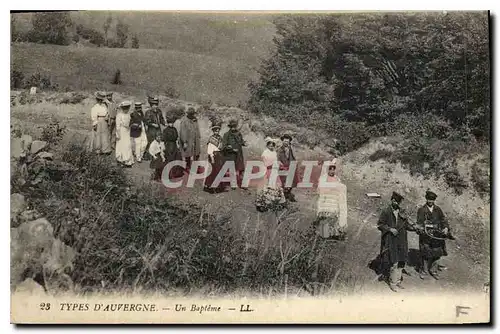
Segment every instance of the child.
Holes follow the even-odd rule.
[[[153,169],[152,178],[155,181],[161,181],[162,172],[165,165],[165,157],[164,153],[165,149],[165,146],[162,140],[161,132],[157,132],[155,138],[151,143],[148,151],[152,158],[150,164],[150,168]]]

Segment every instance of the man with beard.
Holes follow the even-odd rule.
[[[408,260],[408,246],[407,231],[415,231],[414,227],[410,225],[406,217],[400,211],[400,205],[403,199],[401,195],[396,192],[393,192],[390,205],[383,210],[378,221],[378,229],[382,232],[381,239],[380,257],[382,266],[385,267],[383,271],[388,282],[390,289],[395,292],[405,288],[401,285],[402,279],[402,272]]]
[[[162,126],[165,126],[165,122],[161,111],[158,106],[159,104],[159,99],[156,97],[148,97],[148,101],[150,105],[150,109],[146,111],[145,117],[147,129],[146,131],[147,135],[148,145],[146,148],[146,152],[149,152],[149,147],[152,141],[156,138],[158,134],[162,135]],[[154,157],[148,157],[152,159]]]
[[[437,280],[439,279],[438,270],[440,269],[438,262],[442,256],[447,256],[445,237],[450,235],[450,230],[449,225],[441,208],[434,204],[437,196],[434,192],[428,190],[425,195],[426,203],[417,210],[417,223],[422,229],[426,228],[429,230],[437,231],[442,234],[443,238],[437,238],[433,237],[427,233],[421,233],[419,236],[419,246],[421,258],[420,278],[423,279],[428,273]]]
[[[186,171],[189,172],[191,168],[192,161],[199,159],[201,150],[200,143],[201,137],[199,125],[196,116],[196,112],[193,107],[189,107],[185,116],[181,119],[179,127],[179,136],[182,154],[186,162]]]

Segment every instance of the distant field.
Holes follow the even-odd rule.
[[[11,66],[17,68],[27,75],[38,71],[43,74],[50,76],[52,81],[61,87],[73,90],[85,90],[106,89],[142,95],[150,92],[163,95],[168,87],[172,87],[179,92],[182,99],[193,101],[210,101],[224,104],[235,105],[247,98],[247,83],[257,75],[255,68],[242,61],[204,55],[175,51],[143,49],[117,49],[29,44],[22,43],[11,45]],[[115,86],[110,83],[117,68],[121,71],[122,86]]]
[[[143,94],[148,91],[163,94],[168,87],[174,87],[182,99],[193,101],[203,101],[210,100],[218,103],[235,105],[247,99],[247,85],[249,80],[257,76],[256,70],[260,63],[260,59],[267,56],[272,46],[272,39],[275,33],[270,14],[147,12],[132,11],[114,12],[79,11],[70,13],[74,24],[83,24],[103,32],[103,25],[109,14],[113,19],[108,36],[115,37],[115,25],[118,19],[129,25],[129,36],[138,35],[140,49],[125,49],[87,48],[75,45],[67,47],[48,45],[26,44],[16,44],[11,47],[11,64],[27,74],[37,71],[51,76],[54,82],[65,88],[76,90],[112,89],[133,94]],[[16,21],[16,29],[23,31],[31,30],[31,14],[14,14]],[[117,68],[122,72],[123,85],[118,87],[111,86],[110,82]]]

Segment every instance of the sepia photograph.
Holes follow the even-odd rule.
[[[138,11],[134,10],[84,11],[10,11],[10,321],[16,324],[134,323],[177,324],[319,324],[454,324],[490,322],[491,237],[490,233],[491,167],[491,19],[489,11]]]

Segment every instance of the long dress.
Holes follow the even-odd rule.
[[[269,187],[272,188],[278,188],[282,186],[280,177],[276,177],[276,181],[275,179],[274,182],[270,183],[270,178],[273,170],[277,171],[279,168],[277,153],[276,151],[272,151],[266,148],[262,154],[261,157],[266,168],[266,173],[264,177],[263,182],[260,189],[265,189]]]
[[[346,186],[339,181],[337,177],[333,176],[327,176],[327,182],[333,184],[326,186],[318,187],[319,195],[317,202],[316,215],[318,226],[317,232],[321,237],[326,238],[335,237],[333,238],[344,237],[347,231],[347,191]]]
[[[116,153],[115,151],[117,161],[125,165],[129,166],[133,165],[134,161],[133,153],[132,148],[132,143],[130,135],[130,116],[128,113],[118,112],[116,119],[116,132],[117,136],[116,149]]]
[[[163,131],[163,143],[165,147],[164,152],[166,163],[173,161],[182,161],[182,156],[178,146],[178,134],[177,129],[173,126],[167,126]],[[178,178],[183,176],[184,172],[183,168],[180,166],[173,166],[169,173],[169,177],[172,179]]]
[[[92,134],[91,145],[90,149],[98,153],[111,153],[111,147],[109,131],[108,122],[109,118],[109,114],[108,109],[105,105],[97,104],[92,107],[91,112],[91,117],[93,129]]]
[[[147,147],[148,143],[144,121],[144,116],[142,111],[137,110],[131,113],[131,117],[130,134],[132,143],[132,147],[135,158],[137,162],[141,162],[143,156]]]
[[[149,151],[149,146],[155,139],[158,133],[162,134],[161,133],[162,129],[160,128],[166,124],[162,115],[162,111],[158,108],[155,109],[151,108],[145,112],[145,124],[147,127],[147,131],[146,129],[148,143],[146,151]],[[152,158],[151,156],[147,158]]]
[[[209,139],[207,146],[207,154],[212,168],[210,174],[206,177],[205,182],[205,187],[211,188],[218,174],[222,168],[224,164],[224,158],[221,152],[222,144],[222,137],[218,134],[213,134]],[[226,186],[222,182],[216,187],[212,187],[216,190],[221,190]]]

